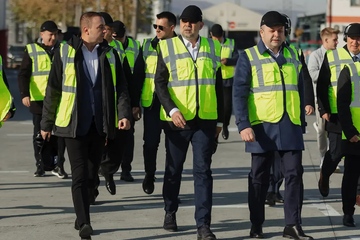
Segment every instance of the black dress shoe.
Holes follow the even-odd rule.
[[[224,140],[227,140],[229,136],[229,132],[227,127],[223,127],[222,132],[222,136]]]
[[[215,240],[217,239],[215,235],[214,235],[210,229],[211,228],[207,225],[202,225],[204,226],[199,227],[197,231],[197,240]]]
[[[264,235],[262,230],[262,226],[260,225],[252,225],[251,227],[250,234],[250,238],[256,238],[260,239],[264,238]]]
[[[266,205],[273,206],[276,204],[275,198],[276,196],[274,192],[268,192],[266,196],[265,203]]]
[[[122,172],[121,175],[120,180],[122,180],[128,182],[134,182],[134,178],[132,176],[130,172]]]
[[[354,220],[353,215],[349,215],[345,214],[343,217],[343,225],[349,227],[355,227],[355,223]]]
[[[115,195],[116,193],[116,187],[113,177],[112,173],[111,175],[107,175],[103,176],[105,177],[105,185],[107,190],[111,195]]]
[[[154,191],[154,187],[155,189],[154,183],[156,178],[155,178],[154,174],[146,174],[142,184],[143,191],[148,194],[152,194]]]
[[[165,215],[163,227],[166,230],[172,232],[176,232],[178,229],[177,225],[175,212],[171,213],[166,213]]]
[[[90,224],[84,224],[80,227],[79,231],[79,235],[83,240],[83,238],[86,239],[91,239],[91,235],[93,234],[93,230]]]
[[[318,184],[318,186],[320,193],[323,197],[327,197],[329,193],[329,177],[324,176],[322,173],[323,172],[320,172],[320,176]]]
[[[274,198],[275,202],[280,203],[284,203],[284,199],[280,193],[278,192],[276,193]]]
[[[284,227],[283,233],[283,237],[298,240],[312,240],[314,239],[310,236],[306,235],[305,234],[302,229],[301,226],[297,225],[292,226],[288,225]]]

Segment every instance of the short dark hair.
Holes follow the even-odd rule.
[[[82,31],[82,27],[84,26],[91,27],[91,20],[92,18],[97,16],[102,17],[102,15],[100,13],[92,11],[88,11],[90,12],[86,12],[81,15],[80,20],[81,31]]]
[[[156,15],[157,19],[167,18],[165,19],[167,19],[169,23],[175,26],[176,24],[176,16],[172,13],[168,11],[164,11]]]

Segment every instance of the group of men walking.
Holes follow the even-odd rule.
[[[79,232],[80,239],[90,239],[93,232],[90,217],[90,204],[94,203],[99,193],[99,173],[104,176],[106,187],[110,194],[117,194],[113,175],[122,166],[121,180],[132,181],[131,162],[133,157],[135,122],[141,119],[142,112],[144,121],[143,150],[145,174],[142,186],[145,193],[150,194],[154,193],[157,153],[161,131],[165,132],[166,164],[162,191],[165,207],[163,229],[177,232],[176,214],[178,210],[182,170],[190,143],[193,151],[194,198],[197,239],[212,240],[217,238],[211,229],[213,181],[211,169],[212,155],[216,150],[219,133],[225,140],[229,138],[228,124],[233,110],[239,133],[245,144],[245,151],[251,153],[251,170],[248,177],[249,184],[248,197],[251,225],[250,238],[264,238],[262,226],[265,220],[265,203],[270,183],[270,169],[276,159],[285,181],[284,211],[285,221],[283,237],[295,239],[314,239],[303,232],[301,225],[301,212],[304,192],[302,158],[305,115],[313,112],[312,104],[306,98],[313,93],[311,82],[309,87],[307,67],[299,51],[286,41],[289,21],[285,16],[275,11],[267,12],[260,21],[260,41],[254,46],[238,53],[234,41],[225,37],[222,27],[216,23],[211,29],[211,38],[201,37],[198,32],[204,27],[201,9],[193,4],[184,9],[180,16],[180,28],[178,36],[174,31],[177,21],[175,15],[169,12],[158,13],[154,26],[156,37],[144,40],[143,44],[126,35],[125,25],[119,21],[114,21],[108,13],[86,12],[80,18],[81,34],[60,45],[56,39],[58,28],[54,22],[46,21],[42,26],[39,40],[35,43],[27,45],[23,62],[19,75],[19,85],[23,104],[29,108],[33,115],[34,133],[34,150],[37,168],[34,177],[44,176],[45,170],[37,136],[40,132],[45,143],[57,136],[58,151],[53,173],[62,179],[67,177],[64,167],[64,151],[66,146],[71,167],[72,187],[72,196],[76,217],[74,226]],[[342,190],[344,225],[355,226],[353,218],[357,183],[360,173],[357,161],[359,136],[358,125],[360,68],[355,58],[360,52],[360,24],[352,24],[347,27],[345,37],[348,45],[343,49],[337,49],[332,45],[327,52],[320,50],[318,65],[319,77],[309,65],[310,76],[317,81],[317,102],[320,115],[326,122],[330,146],[324,157],[319,184],[320,193],[326,197],[329,191],[328,180],[338,163],[345,155],[345,166]],[[7,89],[6,77],[1,71],[0,87],[1,92],[0,119],[6,120],[14,114],[11,95]],[[332,36],[337,33],[329,28],[322,36]],[[330,123],[334,125],[334,131],[330,130]]]

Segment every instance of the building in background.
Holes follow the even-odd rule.
[[[327,0],[326,22],[326,26],[332,27],[340,30],[338,47],[342,47],[345,43],[343,40],[343,33],[346,26],[351,23],[360,23],[360,0]]]

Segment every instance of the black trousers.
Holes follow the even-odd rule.
[[[155,174],[156,170],[156,163],[158,147],[160,142],[161,132],[161,122],[159,113],[160,111],[160,103],[158,99],[155,94],[152,106],[147,108],[144,108],[143,113],[143,123],[144,127],[143,138],[144,142],[143,147],[143,153],[144,161],[145,173],[150,174]]]
[[[41,166],[41,161],[40,148],[36,142],[36,137],[39,132],[40,134],[41,126],[40,128],[40,124],[42,117],[42,115],[40,114],[33,114],[33,119],[32,117],[33,123],[33,143],[34,155],[36,162],[36,166]]]
[[[90,224],[90,209],[89,198],[90,194],[94,194],[94,190],[99,185],[98,178],[98,171],[104,146],[105,142],[105,138],[98,133],[95,124],[92,124],[88,133],[84,136],[73,138],[65,138],[65,142],[67,147],[70,165],[71,165],[72,183],[72,197],[77,220],[80,227],[83,224]]]
[[[322,174],[326,177],[330,177],[331,175],[335,170],[341,160],[343,156],[342,149],[341,151],[342,134],[340,133],[328,132],[329,146],[329,150],[326,152],[321,170]]]
[[[115,174],[118,170],[122,162],[123,158],[124,152],[126,145],[124,142],[125,138],[126,140],[127,130],[116,130],[116,133],[115,138],[111,140],[109,139],[104,149],[101,164],[101,168],[102,174],[107,175],[111,175]]]
[[[36,162],[36,166],[39,167],[43,168],[43,164],[41,160],[40,148],[36,142],[35,137],[39,134],[41,129],[40,124],[42,118],[42,114],[33,114],[33,143],[34,155]],[[65,152],[65,141],[62,137],[57,137],[58,148],[57,155],[58,156],[56,165],[60,167],[63,167],[65,160],[64,154]]]
[[[224,128],[229,126],[230,121],[232,113],[232,86],[228,87],[223,87],[224,103],[224,121],[223,126]]]
[[[282,169],[281,158],[278,152],[275,152],[274,159],[273,163],[270,170],[270,182],[268,192],[278,193],[284,178],[283,174],[284,170]]]
[[[176,212],[178,209],[178,198],[182,177],[183,165],[186,159],[187,151],[191,142],[192,146],[193,158],[194,199],[195,211],[195,217],[197,228],[206,225],[210,226],[211,222],[212,201],[213,181],[211,168],[213,145],[215,138],[215,126],[214,128],[202,129],[180,130],[182,131],[170,130],[164,130],[165,134],[166,162],[162,193],[165,205],[165,212]]]
[[[281,162],[284,168],[285,186],[284,204],[285,222],[286,225],[297,224],[301,224],[301,214],[303,199],[303,182],[302,177],[303,173],[302,158],[302,151],[298,150],[296,151],[279,151]],[[269,180],[270,170],[274,157],[274,152],[267,152],[258,154],[252,153],[251,172],[250,170],[248,185],[249,190],[248,201],[250,213],[250,220],[253,225],[262,225],[265,219],[265,202],[266,196],[269,186]]]
[[[122,143],[124,146],[125,144],[124,149],[122,157],[121,166],[122,172],[131,172],[132,168],[131,164],[133,160],[134,152],[134,136],[135,128],[134,130],[135,121],[133,120],[131,120],[131,126],[129,130],[125,130],[124,133],[124,137]]]
[[[343,212],[344,214],[353,215],[355,210],[354,205],[355,207],[357,191],[358,184],[358,180],[360,176],[360,156],[354,155],[345,155],[344,168],[341,191],[342,197],[342,201],[343,207],[342,205]]]

